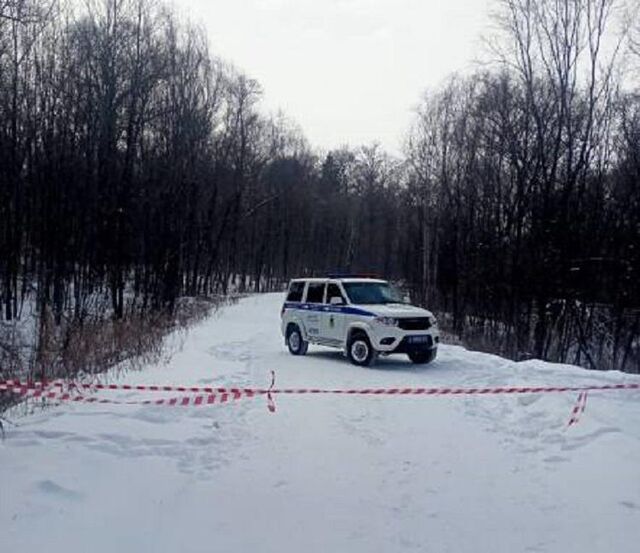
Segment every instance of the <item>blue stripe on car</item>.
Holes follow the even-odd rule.
[[[368,311],[350,306],[344,306],[344,307],[332,305],[303,303],[297,302],[285,302],[284,308],[289,309],[296,309],[304,311],[315,311],[331,313],[339,313],[372,317],[376,317],[377,315]]]

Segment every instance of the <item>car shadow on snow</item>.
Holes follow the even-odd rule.
[[[429,364],[413,364],[406,356],[398,354],[399,355],[381,356],[369,367],[362,367],[363,370],[372,370],[415,373],[428,372],[426,371],[437,373],[450,370],[449,363],[440,361],[437,358]],[[359,368],[351,364],[344,352],[333,350],[312,350],[310,349],[306,355],[307,358],[317,360],[325,360],[350,366],[354,368]]]

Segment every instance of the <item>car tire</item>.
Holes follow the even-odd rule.
[[[352,364],[359,366],[370,366],[373,362],[375,360],[376,354],[367,335],[362,332],[358,332],[350,337],[347,347],[347,355]]]
[[[289,351],[292,355],[305,355],[307,352],[309,343],[303,337],[299,327],[295,324],[291,324],[288,328],[286,339],[287,346]]]
[[[417,364],[427,364],[434,360],[437,354],[437,348],[430,349],[432,350],[421,352],[417,352],[409,353],[408,356],[412,363]]]

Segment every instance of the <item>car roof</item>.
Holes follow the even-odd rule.
[[[382,279],[374,278],[357,278],[353,277],[355,278],[345,278],[331,279],[334,280],[338,280],[344,282],[368,282],[383,283],[387,283],[388,281]]]
[[[355,277],[339,278],[330,278],[326,277],[324,278],[296,278],[291,280],[291,282],[315,282],[319,283],[332,282],[345,282],[349,283],[354,282],[365,282],[384,283],[388,282],[385,280],[374,278]]]

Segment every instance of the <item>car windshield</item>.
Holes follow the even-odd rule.
[[[355,304],[376,304],[399,303],[404,303],[399,292],[387,283],[379,282],[344,282],[343,286],[351,302]]]

